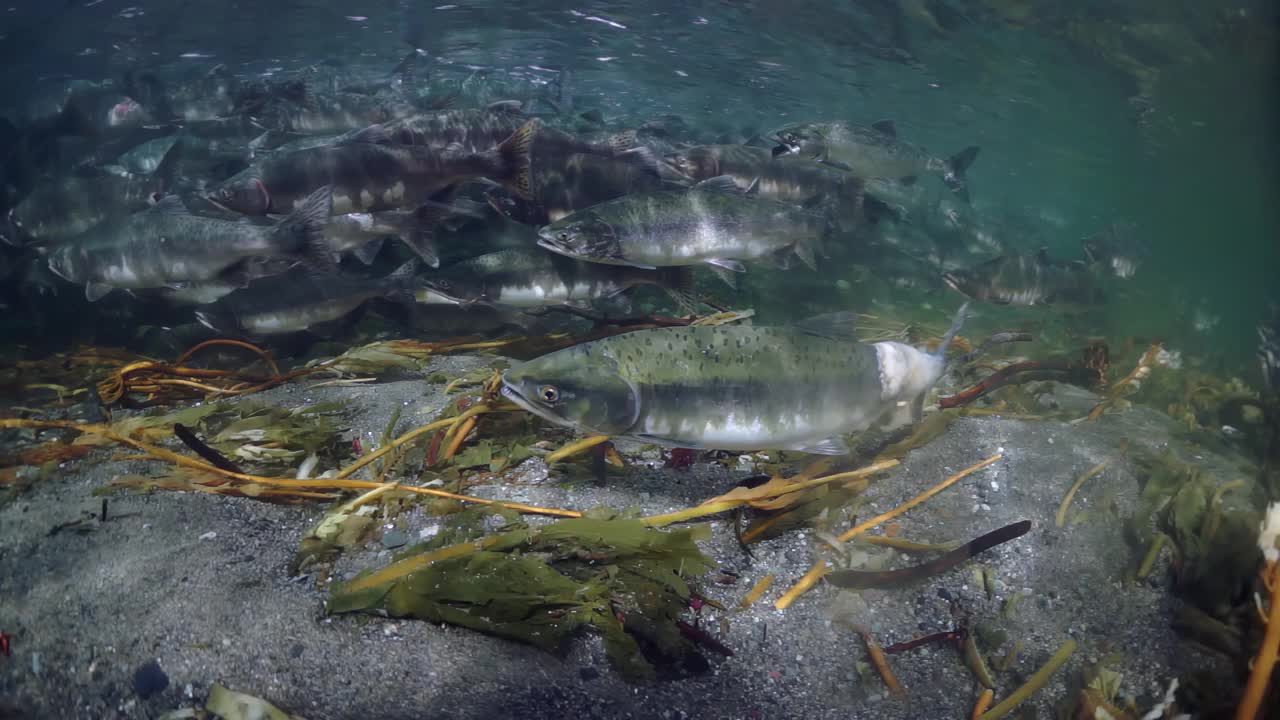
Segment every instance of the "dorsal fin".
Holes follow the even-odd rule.
[[[814,316],[795,323],[795,327],[805,333],[840,341],[857,342],[856,330],[857,326],[857,316],[855,312],[841,311]]]
[[[894,138],[898,137],[897,136],[896,126],[892,120],[885,119],[872,123],[871,127],[882,134]]]
[[[151,211],[159,214],[184,215],[189,214],[189,211],[178,195],[169,195],[156,202]]]
[[[393,144],[392,134],[381,124],[374,124],[359,130],[352,131],[340,137],[334,144],[341,145],[360,143],[377,144]]]

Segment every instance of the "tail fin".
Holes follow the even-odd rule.
[[[657,270],[657,284],[667,293],[682,311],[688,314],[697,314],[698,300],[695,294],[695,282],[693,270],[688,266],[675,266]]]
[[[151,174],[158,182],[157,192],[165,193],[172,192],[176,183],[177,171],[181,165],[186,144],[185,136],[179,136],[166,152]]]
[[[435,195],[408,215],[408,219],[399,236],[402,241],[426,264],[433,268],[439,268],[440,262],[434,239],[434,231],[437,225],[452,212],[448,201],[452,196],[453,188],[451,187]]]
[[[541,124],[536,118],[524,124],[494,149],[499,163],[497,177],[492,178],[523,199],[532,199],[532,184],[530,151],[532,142]]]
[[[426,104],[426,110],[441,111],[449,109],[460,100],[460,94],[456,91],[447,93],[440,95],[434,95],[428,98]]]
[[[303,263],[316,272],[329,273],[336,271],[336,263],[324,235],[332,207],[332,186],[325,186],[310,194],[294,211],[276,226],[275,233],[285,252],[299,255]]]
[[[967,317],[968,310],[970,303],[966,301],[959,309],[955,315],[952,323],[934,354],[945,362],[946,355],[950,345],[962,327]]]
[[[397,79],[402,83],[407,82],[412,82],[420,60],[427,57],[428,53],[424,50],[415,47],[408,52],[392,70],[390,76]]]
[[[944,181],[951,190],[965,202],[969,201],[966,172],[978,155],[980,148],[976,146],[969,146],[947,160],[948,171],[944,177]]]

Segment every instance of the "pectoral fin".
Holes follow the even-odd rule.
[[[92,282],[88,282],[85,287],[85,293],[86,299],[90,302],[96,302],[112,291],[113,286]]]

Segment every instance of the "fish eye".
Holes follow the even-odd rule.
[[[559,392],[556,387],[549,385],[545,385],[539,388],[539,396],[546,404],[554,405],[559,399]]]
[[[560,241],[565,241],[569,240],[570,234],[566,231],[562,231],[557,234],[557,239]]]

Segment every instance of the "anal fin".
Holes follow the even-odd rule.
[[[820,455],[839,456],[850,454],[851,450],[840,435],[782,448],[786,450]]]

